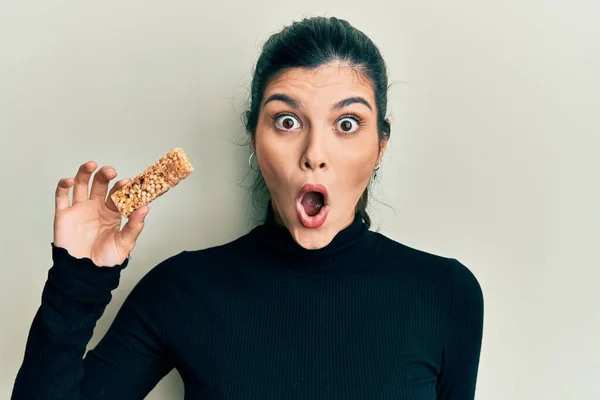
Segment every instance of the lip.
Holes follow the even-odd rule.
[[[296,208],[299,219],[303,226],[310,229],[317,229],[323,225],[327,217],[329,210],[327,189],[323,185],[313,184],[305,184],[298,193],[296,204]],[[304,195],[309,192],[314,192],[321,193],[323,196],[324,203],[318,214],[314,216],[309,216],[305,211],[301,203]]]

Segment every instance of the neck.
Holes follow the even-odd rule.
[[[269,201],[265,223],[256,229],[256,236],[259,241],[259,245],[265,245],[269,253],[275,254],[283,259],[285,266],[305,272],[320,272],[330,269],[347,269],[352,267],[361,256],[368,255],[373,249],[377,241],[377,235],[369,230],[358,212],[353,215],[346,227],[339,231],[330,243],[325,247],[314,250],[305,249],[296,242],[283,223],[271,201]]]

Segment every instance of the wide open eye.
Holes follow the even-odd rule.
[[[337,124],[337,128],[341,133],[348,134],[352,134],[356,132],[360,126],[359,122],[356,118],[352,117],[345,117],[338,120]]]
[[[288,131],[296,129],[301,126],[300,122],[297,118],[292,115],[288,114],[284,114],[276,117],[275,122],[276,127],[281,130]]]

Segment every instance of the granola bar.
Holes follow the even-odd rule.
[[[191,174],[195,170],[182,148],[174,148],[156,162],[111,195],[113,201],[121,214],[128,218],[133,211],[153,201],[165,193]]]

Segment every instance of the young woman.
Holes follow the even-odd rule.
[[[391,129],[386,116],[387,80],[384,60],[370,39],[345,21],[334,18],[310,18],[291,25],[267,40],[255,69],[246,124],[252,147],[251,167],[258,170],[270,194],[265,222],[240,238],[218,247],[178,253],[156,266],[134,287],[102,341],[83,357],[95,325],[109,302],[145,222],[148,206],[136,210],[120,230],[121,218],[109,196],[109,182],[117,176],[115,169],[105,166],[95,173],[89,191],[88,184],[98,165],[91,161],[81,165],[75,177],[62,179],[57,184],[52,266],[27,343],[24,360],[14,386],[13,399],[141,399],[174,367],[183,378],[186,399],[362,399],[461,400],[474,398],[482,337],[483,311],[482,291],[474,275],[459,261],[414,249],[369,230],[370,220],[367,212],[368,188],[386,148]],[[128,181],[123,179],[114,185],[111,192]]]

